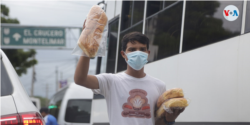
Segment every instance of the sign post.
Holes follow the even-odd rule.
[[[31,48],[29,47],[36,48],[36,47],[43,48],[51,48],[49,47],[56,48],[61,48],[66,47],[66,37],[65,28],[49,27],[33,27],[29,26],[25,27],[3,26],[1,28],[1,48]]]

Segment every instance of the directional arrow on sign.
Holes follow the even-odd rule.
[[[17,42],[21,37],[21,35],[17,33],[16,32],[13,36],[13,37]]]

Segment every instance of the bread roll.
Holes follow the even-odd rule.
[[[98,51],[102,36],[103,31],[106,25],[108,20],[106,15],[105,13],[99,6],[95,5],[94,5],[90,10],[87,17],[85,25],[85,29],[82,32],[80,37],[78,41],[78,45],[88,57],[95,57]]]
[[[157,111],[156,114],[158,119],[159,118],[161,117],[164,116],[165,110],[166,112],[165,108],[171,109],[172,108],[184,108],[188,106],[188,101],[184,98],[175,98],[171,99],[167,101],[165,101]]]
[[[180,88],[174,88],[169,90],[168,90],[161,95],[158,99],[157,104],[157,108],[159,108],[161,106],[163,102],[169,99],[174,98],[180,98],[184,97],[183,90]]]

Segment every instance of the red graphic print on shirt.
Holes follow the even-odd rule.
[[[121,113],[123,117],[128,117],[145,118],[151,118],[150,107],[149,103],[148,105],[148,100],[146,96],[147,94],[148,93],[144,90],[140,89],[134,89],[129,92],[130,95],[129,98],[128,98],[126,103],[124,103],[122,107],[123,109],[122,113]]]

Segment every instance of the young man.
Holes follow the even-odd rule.
[[[58,125],[56,118],[52,115],[49,114],[49,112],[48,108],[44,107],[45,108],[41,108],[40,111],[41,114],[44,118],[44,122],[45,120],[46,125]]]
[[[121,54],[124,59],[127,63],[127,70],[124,72],[116,74],[105,74],[107,73],[96,75],[88,75],[90,57],[80,57],[75,73],[74,79],[76,84],[92,89],[99,89],[101,94],[105,97],[107,103],[109,119],[111,125],[154,125],[155,123],[154,115],[156,102],[157,102],[158,98],[166,89],[165,83],[159,80],[148,75],[144,71],[144,65],[148,62],[147,59],[150,52],[148,49],[149,47],[149,39],[144,35],[138,32],[133,32],[124,36],[122,40],[122,49]],[[177,117],[183,110],[174,110],[174,114],[169,114],[166,112],[163,120],[165,125],[172,125]]]

